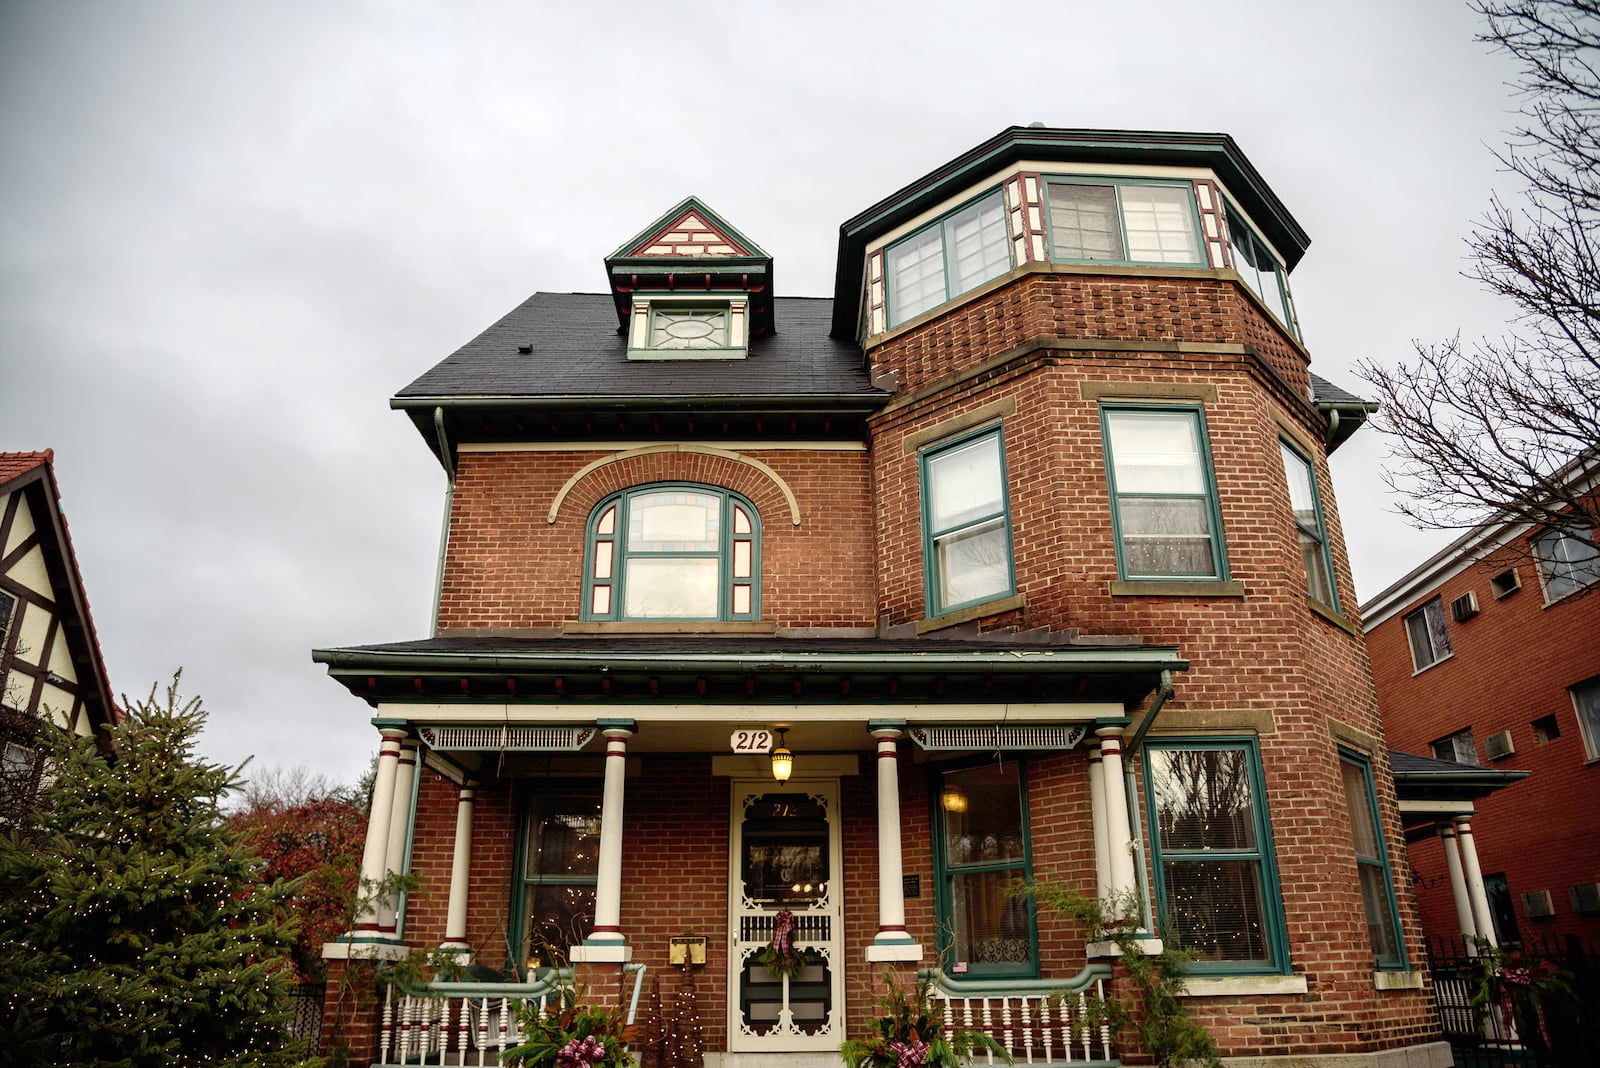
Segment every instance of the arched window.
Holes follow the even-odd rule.
[[[585,620],[754,620],[759,618],[759,517],[747,500],[727,491],[700,485],[654,485],[625,491],[601,502],[590,517],[584,595]]]

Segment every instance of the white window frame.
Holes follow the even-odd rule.
[[[1593,531],[1584,527],[1590,540],[1586,542],[1568,530],[1548,530],[1533,539],[1534,554],[1546,604],[1556,602],[1574,594],[1600,581],[1600,550],[1593,546]]]
[[[1044,208],[1046,221],[1050,228],[1050,255],[1052,262],[1123,265],[1205,267],[1209,265],[1192,182],[1155,179],[1135,179],[1094,176],[1068,176],[1052,175],[1045,178]],[[1063,255],[1058,248],[1051,198],[1051,190],[1076,186],[1111,189],[1113,210],[1122,250],[1121,258]],[[1133,253],[1129,236],[1128,190],[1165,189],[1181,193],[1185,199],[1191,254],[1185,259],[1139,257]]]
[[[1470,727],[1438,739],[1430,743],[1430,753],[1435,759],[1444,760],[1464,766],[1475,767],[1481,766],[1473,733]],[[1447,747],[1452,755],[1446,756],[1440,754],[1441,747]],[[1464,754],[1468,759],[1463,759]]]
[[[630,316],[627,355],[628,360],[675,360],[742,359],[748,354],[748,312],[749,294],[741,292],[725,293],[705,292],[669,293],[641,292],[635,294]],[[664,312],[690,312],[721,312],[724,318],[724,343],[719,346],[697,347],[664,346],[657,343],[657,318]]]
[[[1586,758],[1590,761],[1600,760],[1600,675],[1568,688],[1585,748]]]
[[[1454,657],[1453,648],[1449,635],[1449,626],[1441,595],[1436,595],[1417,609],[1405,615],[1403,622],[1414,665],[1414,675]],[[1426,650],[1419,650],[1417,633],[1413,626],[1413,620],[1424,620],[1422,634],[1429,641]],[[1438,649],[1434,640],[1435,630],[1431,625],[1433,621],[1428,618],[1433,613],[1437,614],[1438,631],[1443,637],[1443,651]],[[1423,652],[1429,657],[1424,661]]]

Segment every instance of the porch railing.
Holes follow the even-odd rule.
[[[1087,965],[1077,976],[1066,980],[985,980],[950,977],[937,970],[925,970],[919,974],[931,980],[933,994],[941,1003],[946,1029],[977,1030],[995,1039],[1019,1064],[1042,1066],[1118,1064],[1108,1025],[1096,1020],[1090,1009],[1091,999],[1103,999],[1112,971],[1106,964]],[[999,1063],[994,1053],[977,1053],[977,1063]]]
[[[518,1014],[520,1006],[533,1003],[541,1016],[553,1009],[564,992],[572,990],[573,976],[570,969],[552,969],[533,982],[434,982],[409,990],[392,983],[387,987],[381,1019],[379,1065],[499,1065],[499,1054],[524,1042]],[[645,971],[645,964],[623,964],[623,974],[633,976],[633,987],[624,1024],[634,1024]]]

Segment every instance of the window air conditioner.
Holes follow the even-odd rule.
[[[1588,914],[1600,912],[1600,883],[1592,883],[1582,884],[1569,888],[1569,896],[1574,912]]]
[[[1463,622],[1478,614],[1479,610],[1477,599],[1474,591],[1469,590],[1451,602],[1451,616],[1457,622]]]
[[[1485,752],[1489,760],[1497,760],[1511,755],[1515,752],[1510,730],[1503,730],[1486,737],[1484,741]]]
[[[1546,918],[1554,915],[1552,899],[1549,890],[1539,890],[1520,895],[1525,911],[1529,918]]]

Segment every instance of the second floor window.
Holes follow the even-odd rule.
[[[889,287],[889,324],[894,327],[1011,270],[1010,242],[1006,231],[1005,212],[999,189],[888,248],[885,258]]]
[[[756,512],[742,497],[713,487],[665,485],[630,490],[603,501],[591,517],[583,616],[590,620],[750,620],[759,619],[759,528]]]
[[[1600,580],[1600,552],[1593,543],[1595,539],[1594,532],[1585,528],[1574,531],[1548,531],[1534,540],[1535,554],[1547,601],[1554,601]]]
[[[1448,627],[1441,597],[1436,596],[1415,611],[1405,616],[1405,625],[1416,671],[1420,671],[1453,655]]]
[[[1228,579],[1221,541],[1220,522],[1202,411],[1195,407],[1148,408],[1109,406],[1102,410],[1120,572],[1123,579]]]
[[[1297,530],[1309,596],[1334,609],[1338,607],[1327,544],[1327,540],[1318,497],[1314,471],[1309,460],[1280,438],[1280,449],[1288,485],[1292,511]]]
[[[999,426],[923,453],[923,502],[928,616],[1011,594],[1015,590],[1003,442]]]
[[[1118,181],[1096,182],[1084,181],[1049,181],[1047,190],[1052,259],[1061,262],[1098,262],[1144,264],[1173,264],[1199,266],[1204,264],[1194,206],[1194,196],[1191,184],[1164,184]]]

